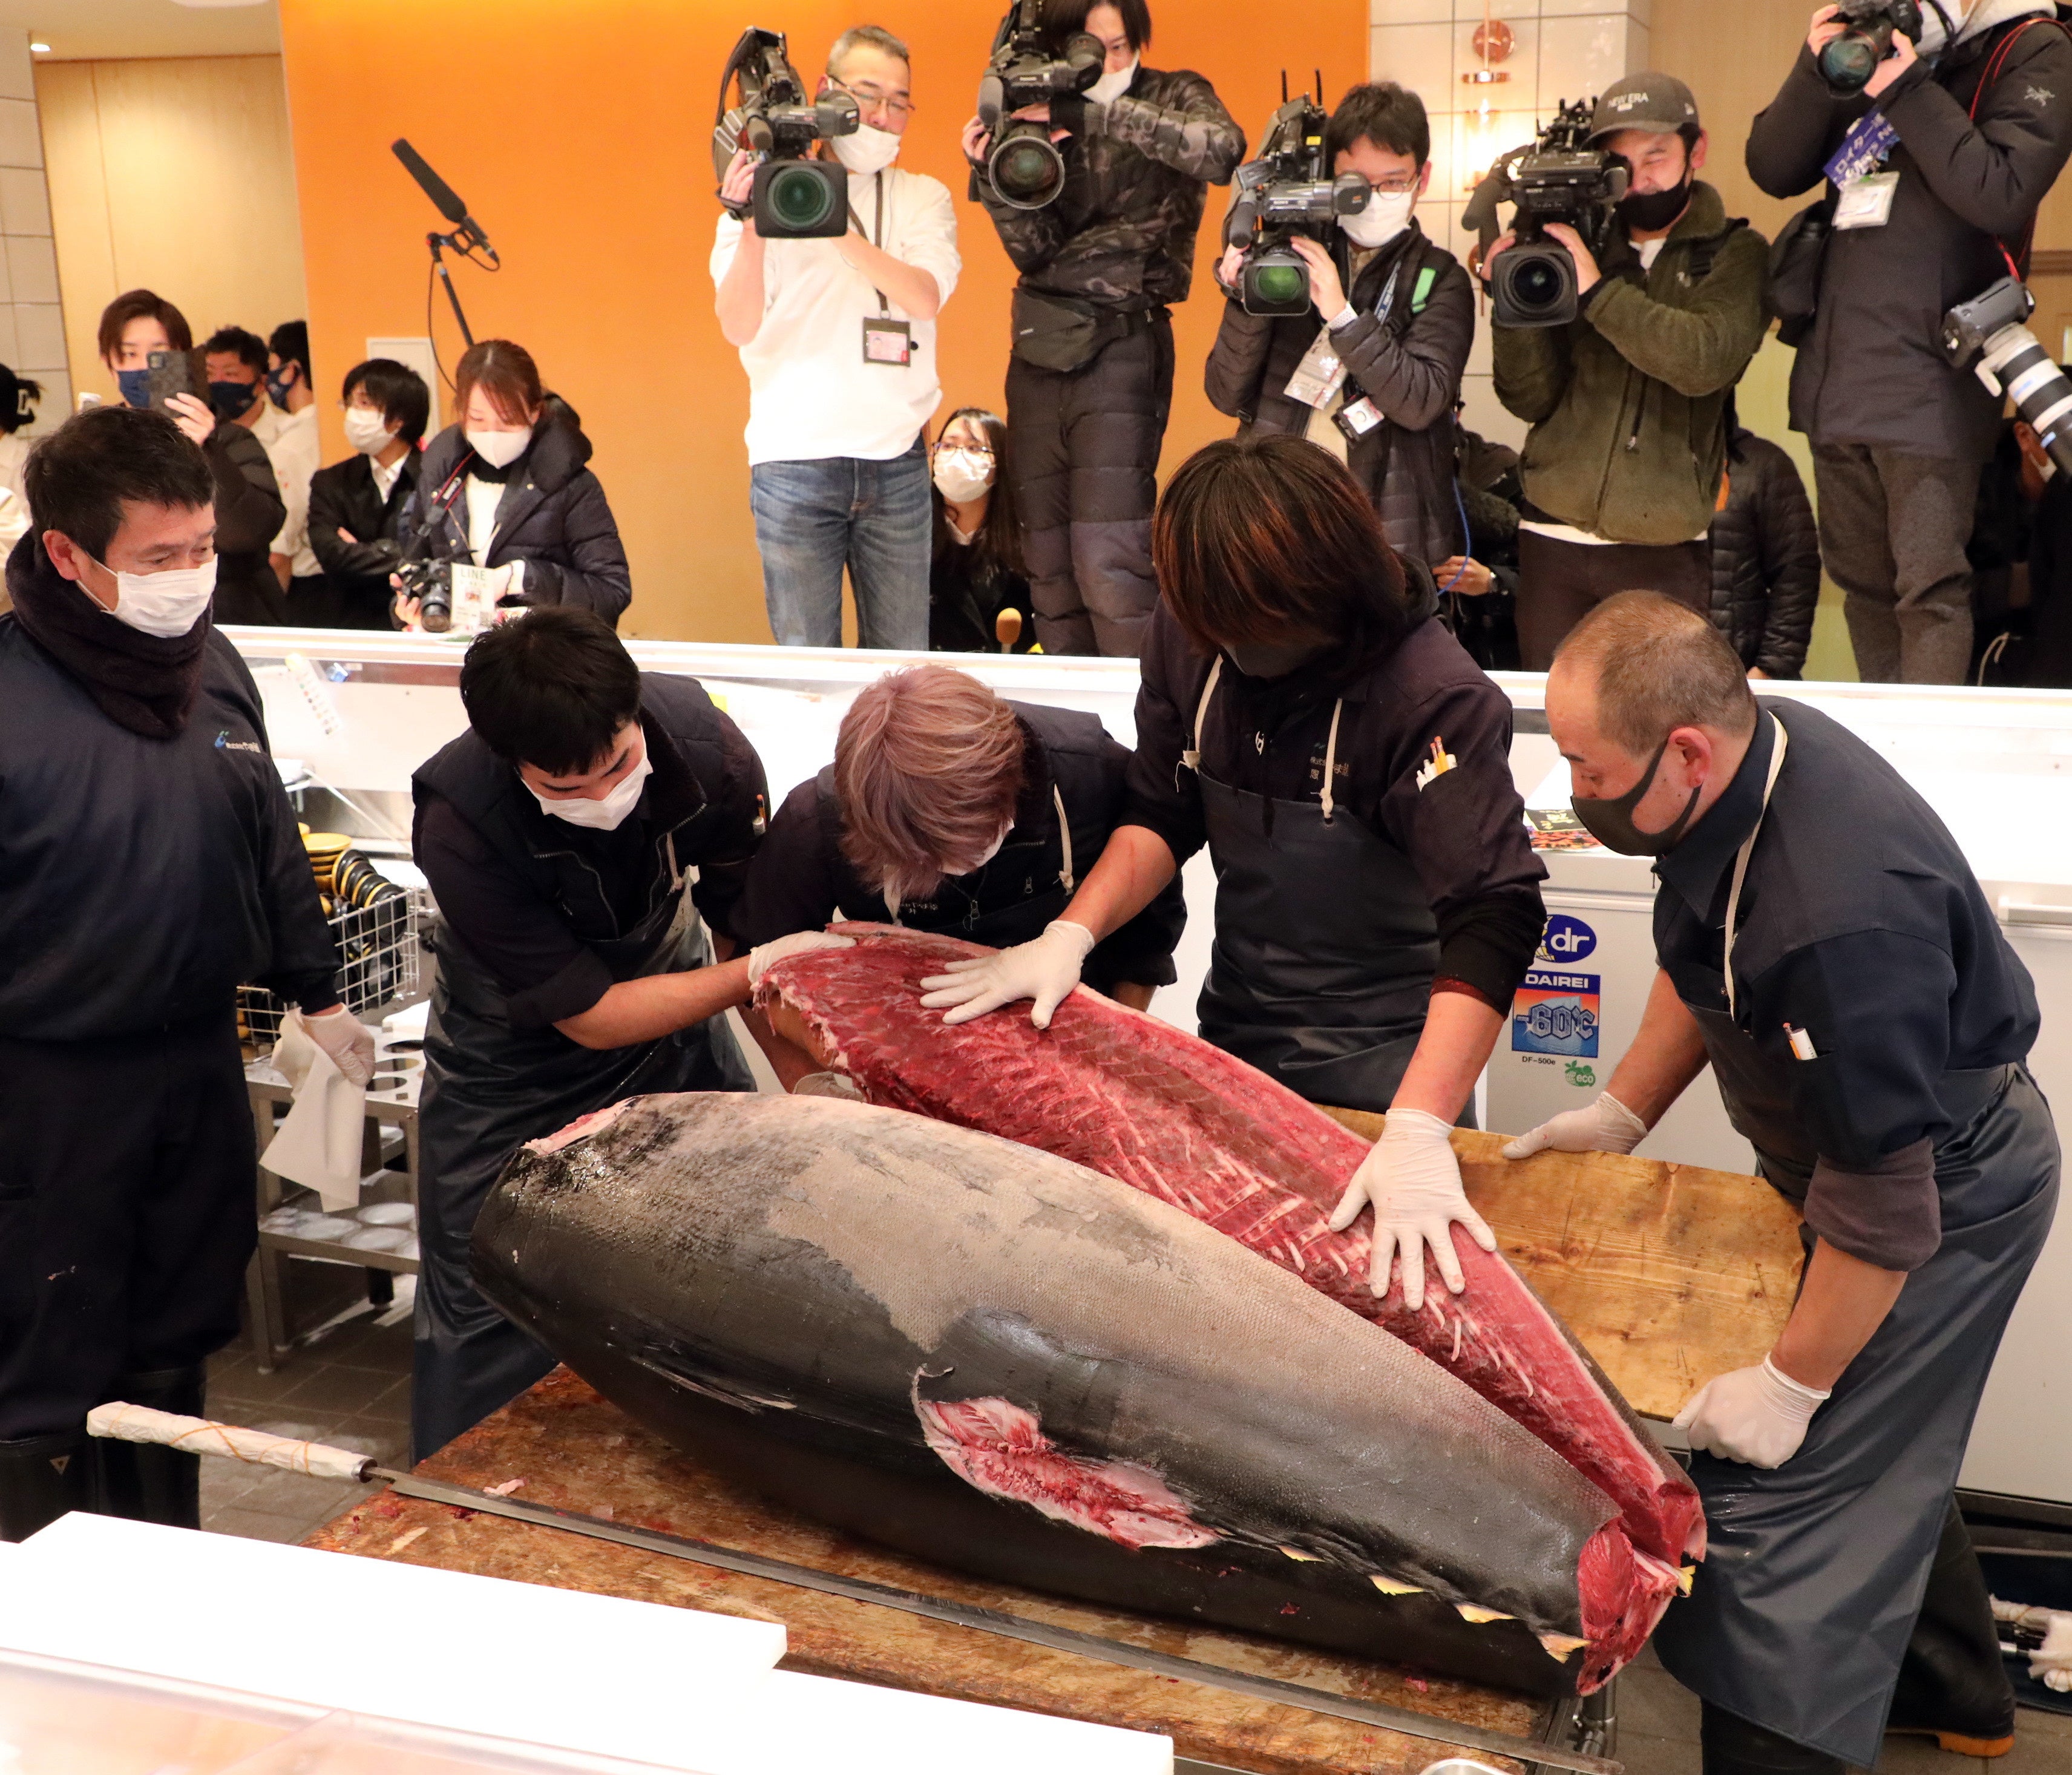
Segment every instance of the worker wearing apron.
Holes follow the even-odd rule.
[[[1090,713],[1009,702],[965,672],[931,664],[888,674],[861,692],[842,720],[833,763],[794,790],[778,811],[750,869],[733,926],[741,943],[754,945],[841,919],[898,924],[1001,949],[1034,938],[1063,912],[1079,877],[1100,854],[1123,810],[1130,755]],[[1177,877],[1143,910],[1094,950],[1083,970],[1087,984],[1140,1010],[1175,976],[1171,955],[1185,923],[1185,904]],[[782,1075],[805,1060],[779,1052],[754,1015],[749,1020]]]
[[[1530,847],[1509,766],[1510,704],[1438,622],[1430,575],[1390,550],[1374,512],[1340,462],[1300,439],[1252,434],[1206,447],[1174,476],[1153,527],[1162,598],[1146,634],[1128,804],[1122,823],[1062,918],[1034,942],[923,984],[953,1021],[1029,996],[1039,1026],[1074,983],[1093,943],[1137,913],[1205,843],[1218,876],[1215,935],[1198,1013],[1202,1034],[1314,1103],[1391,1112],[1387,1130],[1349,1185],[1334,1223],[1348,1225],[1370,1200],[1388,1204],[1378,1219],[1373,1284],[1385,1291],[1394,1251],[1428,1247],[1449,1287],[1462,1283],[1451,1221],[1493,1249],[1493,1238],[1466,1202],[1449,1140],[1542,935],[1541,867]],[[1404,1267],[1405,1298],[1422,1305],[1424,1265]]]
[[[1684,1407],[1711,1543],[1689,1600],[1673,1604],[1655,1638],[1664,1666],[1703,1699],[1705,1775],[1829,1775],[1874,1761],[1886,1728],[1934,1732],[1948,1749],[1996,1755],[2011,1743],[2015,1711],[1981,1575],[1951,1498],[1972,1420],[2004,1325],[2050,1228],[2060,1157],[2049,1108],[2024,1066],[2039,1023],[2033,989],[1959,848],[1933,813],[1873,750],[1811,707],[1752,697],[1738,663],[1704,619],[1651,594],[1627,594],[1599,607],[1566,641],[1548,686],[1549,726],[1574,771],[1577,818],[1611,848],[1660,857],[1655,931],[1660,969],[1639,1033],[1597,1102],[1554,1119],[1506,1150],[1630,1150],[1707,1063],[1769,1181],[1803,1209],[1808,1266],[1790,1321],[1764,1364],[1712,1379]]]
[[[545,1374],[553,1358],[476,1293],[467,1268],[468,1242],[482,1202],[514,1148],[633,1094],[753,1088],[721,1013],[748,996],[749,960],[713,964],[701,911],[722,935],[764,820],[764,775],[751,746],[694,680],[640,674],[607,623],[578,609],[547,609],[487,632],[471,646],[460,682],[472,726],[415,774],[415,850],[442,914],[434,942],[438,960],[421,1108],[421,1248],[413,1396],[413,1455],[422,1459]]]

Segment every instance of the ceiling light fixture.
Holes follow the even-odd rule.
[[[29,46],[32,53],[49,53],[51,46],[46,43],[32,41]]]

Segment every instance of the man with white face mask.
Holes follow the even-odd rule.
[[[746,151],[737,154],[720,190],[724,205],[710,261],[721,327],[750,375],[751,495],[771,629],[780,645],[840,646],[844,568],[854,587],[861,645],[915,651],[927,647],[931,513],[928,468],[921,433],[941,398],[935,360],[936,319],[960,271],[950,192],[939,182],[894,164],[914,111],[909,53],[900,39],[876,26],[855,26],[836,40],[822,88],[849,92],[859,106],[860,129],[820,146],[847,168],[851,228],[842,238],[764,240],[746,210],[758,162]]]
[[[1230,249],[1217,269],[1230,300],[1205,375],[1210,401],[1255,431],[1303,435],[1346,462],[1375,506],[1392,546],[1429,566],[1470,553],[1455,493],[1456,407],[1474,329],[1474,295],[1469,276],[1452,254],[1425,237],[1413,213],[1431,179],[1429,123],[1421,99],[1394,83],[1356,85],[1339,104],[1326,127],[1325,146],[1333,175],[1359,173],[1373,187],[1366,211],[1343,218],[1326,245],[1303,236],[1294,244],[1309,266],[1313,310],[1298,317],[1260,317],[1246,313],[1235,287],[1240,253]]]
[[[372,1037],[339,1002],[335,953],[296,823],[269,751],[260,696],[240,656],[214,627],[216,487],[208,459],[166,413],[109,406],[82,412],[37,446],[24,475],[32,523],[7,561],[13,610],[0,623],[0,1539],[18,1540],[76,1508],[197,1527],[199,1462],[190,1454],[93,1442],[84,1432],[88,1411],[111,1399],[200,1414],[207,1358],[237,1334],[245,1268],[254,1245],[252,1125],[237,1029],[236,988],[256,980],[301,1009],[311,1035],[342,1073],[363,1084],[372,1076]]]
[[[324,569],[330,590],[328,626],[385,630],[389,627],[390,575],[401,557],[407,508],[417,487],[420,443],[430,420],[430,390],[418,373],[394,360],[372,360],[354,367],[343,384],[344,431],[353,454],[317,472],[310,488],[309,540]]]
[[[753,1088],[722,1013],[746,1000],[757,959],[733,956],[733,912],[767,813],[764,772],[748,741],[692,678],[642,675],[602,617],[565,605],[487,631],[470,646],[459,680],[471,728],[416,772],[414,849],[443,915],[421,1111],[420,1228],[421,1247],[413,1399],[413,1448],[421,1459],[545,1374],[554,1359],[478,1295],[467,1271],[467,1244],[482,1199],[514,1148],[633,1094]]]

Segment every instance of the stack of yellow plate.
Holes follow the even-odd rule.
[[[321,892],[327,895],[332,892],[334,872],[339,858],[352,844],[348,836],[341,834],[312,832],[305,829],[301,836],[309,855],[313,873]]]

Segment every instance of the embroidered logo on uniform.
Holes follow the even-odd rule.
[[[2026,101],[2041,109],[2046,109],[2055,96],[2049,89],[2031,85],[2025,89],[2025,97]]]
[[[1457,758],[1445,750],[1442,738],[1435,738],[1431,744],[1429,757],[1416,774],[1416,785],[1420,792],[1440,776],[1457,768]]]
[[[220,750],[235,750],[255,754],[261,754],[264,749],[256,742],[231,740],[228,729],[220,731],[213,743],[214,749]]]

